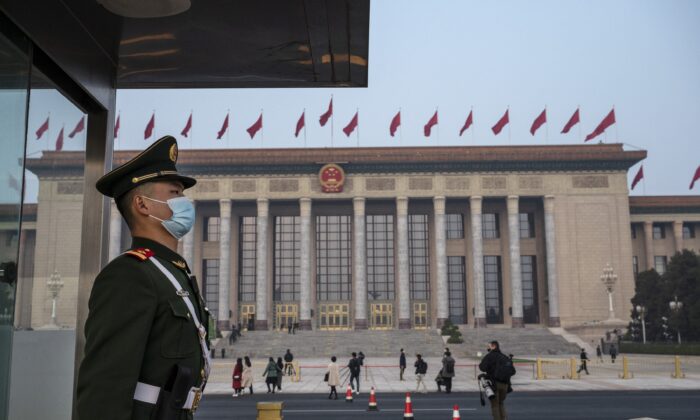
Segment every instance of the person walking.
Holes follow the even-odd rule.
[[[405,369],[407,364],[406,358],[403,347],[400,351],[399,365],[400,371],[400,381],[404,381],[404,377],[403,377]]]
[[[357,353],[353,352],[352,357],[349,361],[347,367],[350,373],[350,378],[349,382],[352,389],[355,390],[356,395],[359,395],[360,391],[360,384],[359,382],[361,370],[361,363],[357,356]]]
[[[236,363],[233,370],[232,377],[232,387],[235,392],[231,395],[234,397],[240,396],[242,387],[242,381],[243,365],[242,358],[237,358]]]
[[[282,380],[284,375],[284,365],[282,357],[278,357],[277,361],[277,365],[279,369],[277,379],[277,383],[276,385],[278,390],[281,391]]]
[[[602,353],[602,350],[600,345],[597,345],[596,349],[596,353],[597,359],[600,363],[603,363],[604,361]]]
[[[249,357],[245,355],[244,360],[244,364],[242,376],[242,381],[241,385],[242,389],[248,388],[251,395],[253,394],[253,380],[254,376],[253,375],[252,364]]]
[[[285,371],[287,375],[292,375],[294,371],[293,363],[294,357],[290,350],[291,349],[287,349],[285,354],[284,357],[285,367]]]
[[[448,349],[444,354],[442,361],[442,376],[445,388],[445,392],[450,394],[452,389],[452,379],[455,375],[455,359],[451,357],[451,353]]]
[[[269,357],[268,363],[262,376],[266,378],[266,382],[268,393],[274,394],[277,383],[277,377],[281,373],[280,369],[277,364],[272,357]]]
[[[364,354],[362,351],[359,351],[358,356],[359,364],[360,366],[364,366],[365,355]]]
[[[331,356],[331,362],[328,366],[328,371],[326,374],[327,379],[327,383],[330,388],[328,399],[338,399],[337,391],[336,387],[340,385],[340,377],[339,368],[336,362],[337,358],[335,356]]]
[[[589,360],[586,352],[584,348],[582,348],[581,351],[580,355],[580,359],[581,363],[579,368],[576,373],[580,373],[583,369],[585,371],[588,376],[589,372],[587,368],[587,361]]]
[[[491,406],[492,416],[494,420],[507,420],[507,415],[504,403],[510,387],[510,378],[515,372],[512,362],[512,359],[501,352],[498,341],[491,341],[489,345],[488,351],[482,360],[479,365],[479,369],[487,374],[489,379],[492,383],[495,397],[490,400]]]
[[[617,355],[617,350],[614,344],[611,344],[609,351],[609,355],[610,353],[612,363],[616,363],[615,362]]]
[[[424,381],[425,376],[427,372],[428,367],[427,362],[425,362],[420,354],[417,354],[415,363],[414,363],[416,379],[417,383],[415,392],[419,392],[421,384],[423,387],[422,393],[428,393],[427,387]]]

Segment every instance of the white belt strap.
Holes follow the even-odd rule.
[[[198,332],[198,334],[200,345],[203,355],[205,367],[205,383],[210,373],[210,366],[211,362],[209,349],[206,342],[206,331],[204,327],[200,322],[198,318],[197,313],[189,297],[189,293],[182,289],[181,285],[175,278],[173,274],[169,271],[154,257],[150,257],[149,259],[168,279],[176,290],[178,295],[183,299],[190,313]]]
[[[150,385],[142,382],[138,382],[134,394],[134,399],[143,402],[151,404],[155,404],[157,403],[161,388],[156,386]],[[188,393],[186,400],[182,409],[191,410],[196,407],[196,405],[201,397],[201,388],[192,387]]]

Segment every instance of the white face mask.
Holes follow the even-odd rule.
[[[142,197],[152,201],[168,205],[173,214],[169,219],[164,220],[152,215],[148,216],[160,221],[164,228],[174,237],[179,240],[187,234],[193,227],[195,220],[195,208],[193,202],[186,197],[178,197],[163,201],[151,198],[143,195]]]

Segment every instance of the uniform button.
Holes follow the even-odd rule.
[[[205,371],[203,368],[201,371],[201,377],[204,378],[205,378]]]
[[[188,313],[187,312],[187,317],[189,318],[192,316]]]

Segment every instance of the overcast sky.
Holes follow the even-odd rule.
[[[700,163],[698,124],[700,114],[700,1],[648,1],[463,1],[375,0],[371,1],[369,88],[337,89],[119,90],[116,104],[121,116],[121,128],[116,149],[142,149],[153,140],[143,141],[143,130],[154,109],[156,113],[156,138],[166,134],[177,135],[182,148],[304,147],[303,135],[294,139],[294,126],[302,110],[306,109],[307,147],[331,147],[330,126],[320,128],[317,117],[325,111],[332,93],[334,97],[334,146],[357,146],[358,139],[354,134],[348,139],[342,130],[359,108],[359,146],[580,144],[614,105],[618,123],[594,141],[619,142],[648,150],[650,156],[644,163],[645,180],[631,194],[689,194],[690,179]],[[530,124],[546,105],[549,122],[534,137],[529,134]],[[264,112],[264,131],[251,141],[245,129],[257,119],[262,108]],[[581,124],[565,136],[559,133],[578,105],[581,111]],[[430,139],[423,137],[423,126],[438,107],[440,123]],[[402,111],[402,128],[396,138],[389,137],[389,122],[400,107]],[[510,124],[496,137],[490,129],[510,106]],[[180,136],[190,111],[194,109],[194,125],[191,140]],[[458,132],[472,106],[474,113],[474,127],[459,138]],[[229,132],[222,140],[215,140],[228,109],[232,117]],[[30,132],[34,132],[46,114],[31,113]],[[639,166],[629,172],[630,181]],[[79,147],[80,141],[65,148]]]

